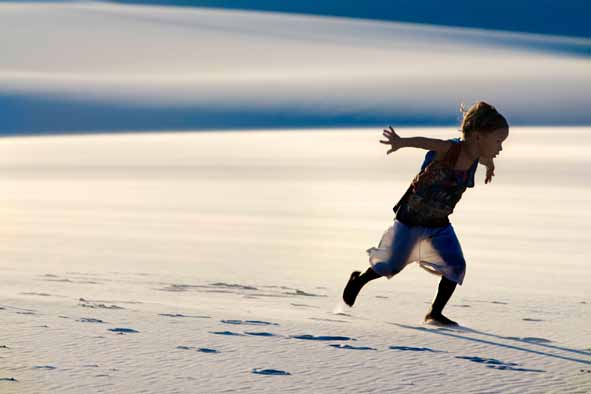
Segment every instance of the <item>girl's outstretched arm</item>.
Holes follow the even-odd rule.
[[[495,174],[494,172],[495,166],[493,160],[493,159],[486,160],[484,159],[479,159],[479,163],[485,166],[486,166],[487,172],[486,170],[485,184],[492,182],[492,178]]]
[[[387,140],[380,140],[380,143],[390,145],[392,147],[386,152],[389,154],[403,147],[411,147],[440,152],[446,152],[451,146],[452,142],[443,140],[423,137],[417,137],[403,138],[398,135],[390,125],[389,129],[384,129],[383,135]]]

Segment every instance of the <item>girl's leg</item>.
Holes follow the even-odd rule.
[[[392,232],[392,238],[390,247],[392,251],[391,255],[388,260],[376,263],[373,267],[368,268],[362,275],[360,271],[354,271],[351,275],[343,293],[343,300],[348,305],[352,307],[361,288],[370,281],[383,276],[391,277],[401,271],[409,261],[409,258],[420,236],[421,232],[398,221],[395,221]],[[380,243],[380,248],[384,244],[390,244],[383,239]]]
[[[343,300],[347,305],[351,307],[354,303],[358,294],[362,287],[370,281],[382,277],[374,271],[370,266],[362,275],[360,271],[354,271],[351,275],[347,284],[343,292]]]
[[[431,310],[425,317],[425,322],[432,322],[444,325],[458,325],[454,320],[449,319],[442,314],[443,309],[451,297],[457,285],[457,283],[450,280],[442,276],[435,299],[432,305]]]

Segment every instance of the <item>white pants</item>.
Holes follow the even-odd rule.
[[[393,226],[385,231],[377,248],[373,247],[367,250],[370,264],[377,274],[390,278],[399,272],[408,264],[416,262],[428,272],[443,276],[448,279],[461,285],[464,279],[466,266],[461,246],[451,224],[443,227],[434,228],[418,226],[409,226],[395,219]]]

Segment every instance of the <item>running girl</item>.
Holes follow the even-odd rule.
[[[353,271],[343,293],[343,301],[352,307],[361,288],[370,281],[384,276],[390,278],[398,273],[408,264],[416,261],[423,268],[442,277],[430,310],[425,317],[425,322],[443,325],[458,325],[454,321],[444,316],[442,312],[458,284],[462,284],[465,273],[465,262],[462,250],[453,228],[448,219],[467,187],[474,187],[474,175],[479,162],[487,167],[485,183],[489,183],[494,175],[494,159],[502,150],[502,144],[508,137],[509,127],[505,118],[492,106],[484,102],[478,102],[466,111],[462,108],[464,115],[461,127],[462,139],[443,140],[421,137],[401,138],[391,127],[382,134],[386,139],[379,142],[390,146],[388,155],[401,148],[410,147],[428,150],[421,169],[406,192],[394,208],[396,216],[393,225],[384,234],[378,247],[368,250],[370,266],[365,272]]]

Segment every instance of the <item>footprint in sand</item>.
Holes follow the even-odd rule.
[[[221,322],[225,324],[242,325],[259,325],[257,326],[268,325],[279,326],[279,324],[270,322],[254,320],[221,320]]]
[[[105,323],[103,320],[94,318],[81,318],[77,320],[76,321],[84,323]]]
[[[208,353],[212,353],[212,354],[216,353],[220,353],[219,351],[215,349],[205,348],[199,348],[198,347],[197,352]]]
[[[18,382],[18,380],[13,377],[9,377],[11,378],[0,378],[0,381]]]
[[[267,375],[282,376],[291,375],[290,373],[285,371],[272,369],[263,369],[253,368],[252,371],[253,374]]]
[[[272,333],[266,332],[244,332],[244,334],[252,336],[272,337],[277,337],[278,335]]]
[[[206,319],[210,318],[210,316],[200,315],[187,315],[176,313],[177,314],[169,313],[160,313],[159,316],[167,317],[180,318],[201,318]]]
[[[185,350],[191,350],[195,349],[197,352],[208,353],[220,353],[218,350],[209,348],[197,348],[190,346],[186,346],[180,345],[176,347],[176,349]]]
[[[83,298],[79,298],[79,306],[88,308],[97,309],[102,309],[119,310],[126,309],[117,305],[113,304],[98,303],[87,300]]]
[[[345,344],[331,344],[328,346],[333,347],[338,349],[357,350],[377,350],[377,349],[369,347],[362,346],[358,347]]]
[[[33,369],[40,369],[49,370],[53,370],[57,369],[57,367],[50,365],[42,365],[40,366],[34,366]]]
[[[546,372],[543,370],[530,369],[522,368],[518,368],[519,364],[516,363],[506,362],[491,358],[483,358],[475,356],[456,356],[455,358],[468,360],[469,361],[484,364],[489,368],[501,370],[506,370],[528,372]]]
[[[120,334],[135,333],[140,333],[137,330],[129,328],[112,328],[107,330],[109,330],[109,331]]]
[[[244,336],[244,335],[239,333],[228,331],[209,331],[209,333],[217,335],[234,336]]]
[[[404,351],[431,352],[443,352],[441,351],[435,350],[428,348],[422,347],[418,347],[398,346],[390,346],[389,349],[396,350]]]
[[[303,335],[289,336],[291,337],[289,338],[305,340],[324,341],[346,341],[351,340],[355,341],[357,339],[353,339],[348,337],[342,336],[317,336],[307,334]]]
[[[521,320],[525,321],[534,322],[541,322],[545,321],[543,319],[529,318],[524,318]]]

